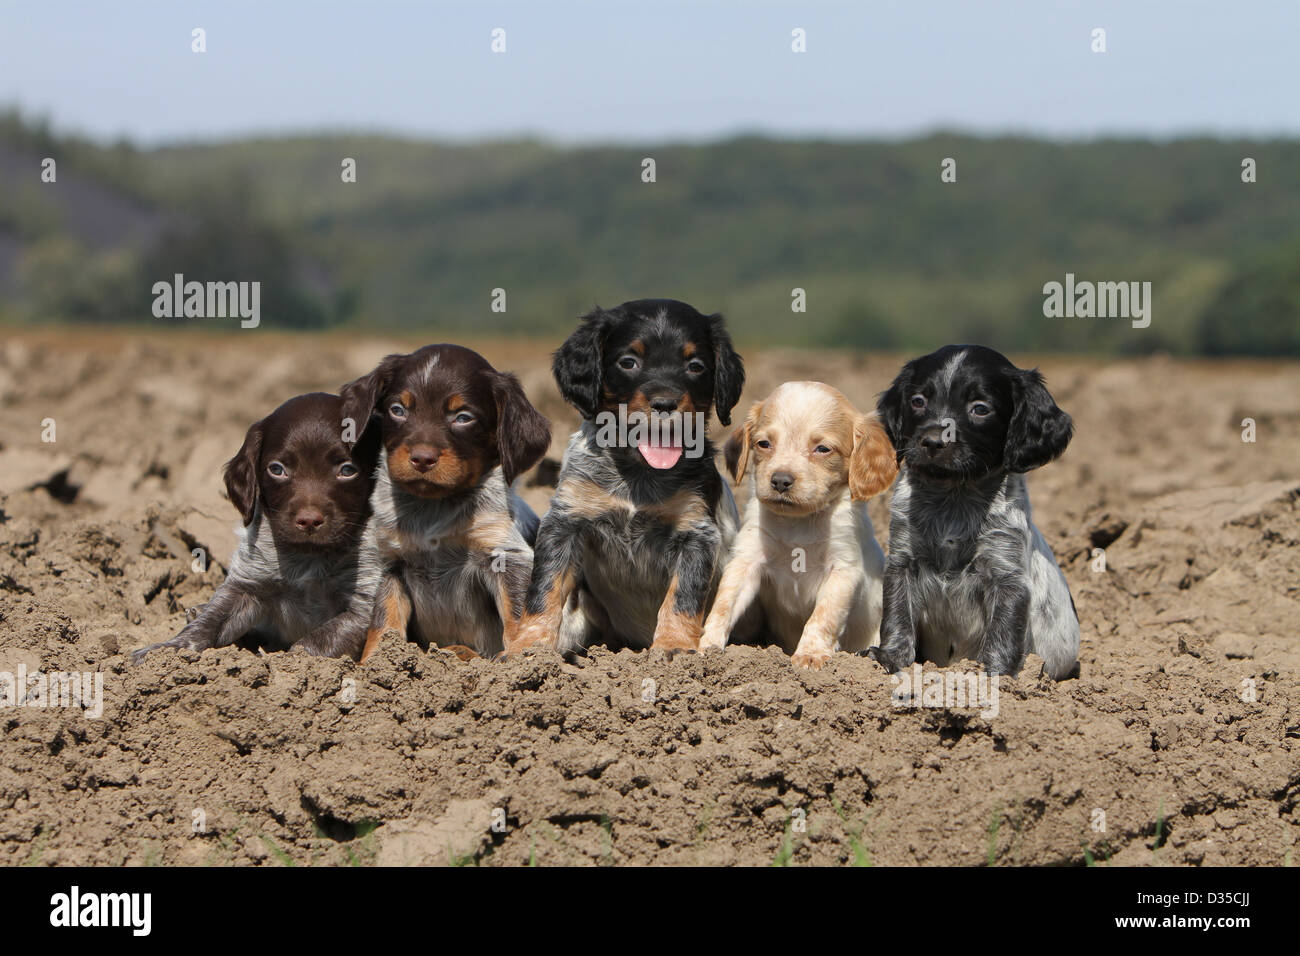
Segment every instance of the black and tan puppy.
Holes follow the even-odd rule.
[[[160,648],[200,650],[226,646],[250,634],[275,649],[289,648],[321,656],[360,656],[380,578],[380,564],[369,519],[372,478],[378,452],[377,439],[344,444],[342,404],[338,396],[315,393],[293,398],[250,427],[238,453],[225,465],[224,476],[229,497],[244,519],[227,578],[192,621],[171,640],[133,651],[133,663]]]
[[[373,501],[374,519],[385,575],[362,659],[366,659],[387,633],[413,636],[421,645],[447,648],[461,655],[494,655],[503,649],[503,633],[512,630],[520,615],[531,572],[537,517],[511,488],[516,477],[536,463],[549,447],[550,425],[528,401],[515,375],[497,371],[477,353],[457,345],[429,345],[411,354],[387,356],[375,370],[343,388],[344,416],[356,422],[359,433],[380,435],[382,448]]]
[[[729,488],[717,471],[705,428],[711,407],[725,425],[741,393],[745,373],[719,315],[704,315],[681,301],[653,299],[592,311],[554,356],[553,371],[563,397],[580,411],[584,421],[567,446],[555,496],[539,530],[524,617],[507,653],[539,645],[573,652],[596,642],[617,646],[695,651],[739,517]]]

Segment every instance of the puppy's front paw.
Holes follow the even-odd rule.
[[[792,663],[794,667],[802,669],[821,670],[830,657],[829,652],[820,651],[797,651],[792,658]]]
[[[859,656],[863,656],[875,661],[883,667],[887,673],[896,673],[903,669],[903,665],[881,647],[877,645],[858,652]]]
[[[498,659],[514,656],[533,648],[554,648],[558,634],[543,620],[535,618],[530,620],[522,620],[511,632],[504,635],[504,645]]]
[[[147,655],[163,646],[163,643],[155,643],[132,651],[129,655],[129,660],[132,665],[139,665],[144,661]]]
[[[707,628],[707,626],[700,639],[699,644],[697,649],[701,652],[708,650],[723,650],[726,646],[726,634],[719,628]]]
[[[177,650],[181,647],[171,641],[164,642],[158,642],[132,651],[129,656],[129,660],[132,665],[140,665],[150,653],[162,649],[166,649]]]
[[[699,649],[703,630],[702,622],[686,615],[675,614],[660,618],[650,649],[664,651],[671,657],[684,652],[694,653]]]
[[[480,656],[476,651],[466,645],[458,644],[437,647],[440,652],[451,654],[462,662],[478,659]]]

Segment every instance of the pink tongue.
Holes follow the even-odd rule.
[[[683,450],[681,445],[657,445],[651,444],[647,441],[643,441],[638,444],[638,450],[649,465],[656,469],[663,470],[672,468],[682,456]]]

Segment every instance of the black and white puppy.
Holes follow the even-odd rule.
[[[507,654],[537,645],[575,652],[594,643],[638,649],[653,647],[672,653],[696,650],[738,522],[734,498],[715,466],[705,427],[711,408],[725,425],[744,385],[744,369],[719,314],[707,315],[680,301],[649,298],[590,312],[554,356],[553,371],[562,396],[580,412],[584,422],[568,443],[551,508],[541,521],[524,613],[515,640],[506,644]]]
[[[1056,405],[1037,370],[1020,370],[998,352],[982,346],[951,345],[907,363],[878,403],[878,414],[898,454],[901,469],[891,501],[890,546],[884,581],[884,607],[880,646],[866,651],[892,673],[923,659],[942,665],[959,658],[975,658],[992,674],[1017,674],[1027,652],[1038,653],[1052,679],[1066,677],[1075,669],[1081,632],[1068,586],[1049,545],[1033,523],[1024,474],[1057,458],[1065,449],[1073,433],[1072,419]]]
[[[238,545],[225,581],[173,639],[133,651],[133,664],[158,649],[197,650],[227,646],[250,634],[274,649],[288,648],[321,656],[344,656],[356,659],[361,653],[382,571],[371,515],[370,498],[378,449],[377,435],[356,443],[343,442],[343,404],[337,395],[315,393],[294,397],[248,429],[243,445],[223,470],[229,498],[242,516]]]

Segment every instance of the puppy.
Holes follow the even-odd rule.
[[[291,399],[249,428],[240,451],[225,465],[224,478],[229,497],[242,516],[238,546],[225,581],[173,639],[134,651],[134,664],[159,648],[200,650],[228,645],[251,633],[276,649],[288,647],[316,655],[358,657],[362,649],[381,572],[373,532],[369,525],[372,478],[378,452],[377,441],[344,444],[342,404],[338,396],[316,392]]]
[[[574,652],[597,642],[616,647],[695,651],[738,519],[730,489],[718,473],[705,430],[710,407],[725,425],[743,387],[744,371],[719,314],[706,316],[681,301],[651,299],[591,311],[554,356],[553,371],[562,396],[582,414],[582,425],[569,440],[552,504],[539,529],[532,578],[517,639],[506,647],[511,654],[537,644]]]
[[[800,667],[820,669],[836,648],[858,652],[876,643],[879,637],[884,559],[864,502],[890,486],[897,473],[894,450],[875,415],[861,415],[838,390],[818,382],[787,382],[751,408],[742,427],[736,430],[723,448],[727,465],[736,481],[744,477],[753,459],[752,493],[700,643],[700,649],[724,647],[729,639],[776,641]]]
[[[1079,623],[1068,587],[1048,544],[1033,523],[1024,474],[1051,461],[1063,453],[1074,431],[1070,417],[1056,405],[1037,370],[1019,370],[1000,354],[986,347],[953,345],[907,363],[878,404],[878,412],[903,465],[891,502],[890,554],[886,566],[881,644],[867,652],[893,673],[920,658],[942,665],[959,658],[975,658],[992,674],[1017,674],[1030,650],[1043,658],[1049,676],[1060,680],[1075,669],[1080,636]]]
[[[422,645],[444,647],[464,657],[496,655],[503,649],[503,635],[513,629],[521,613],[532,566],[537,517],[511,488],[516,477],[540,460],[550,444],[550,423],[529,403],[516,376],[496,370],[479,354],[457,345],[430,345],[408,355],[389,355],[371,372],[342,389],[343,415],[380,438],[382,448],[373,501],[375,527],[385,575],[361,659],[370,657],[385,633],[410,634]]]

